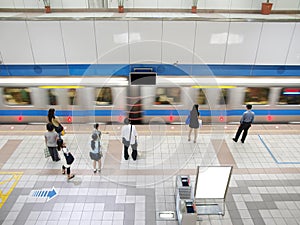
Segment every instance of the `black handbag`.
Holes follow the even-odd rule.
[[[129,141],[127,141],[123,136],[122,141],[122,143],[127,147],[131,146],[130,145],[130,143],[132,132],[132,126],[131,124],[130,132]]]
[[[64,129],[62,125],[60,123],[58,127],[55,127],[55,131],[58,133],[61,133],[63,130]]]
[[[68,153],[64,153],[64,155],[66,159],[67,165],[71,165],[74,161],[74,157],[70,152]]]
[[[130,143],[130,141],[127,141],[123,136],[122,141],[122,143],[127,147],[129,147]]]

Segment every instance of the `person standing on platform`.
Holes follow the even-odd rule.
[[[45,140],[46,145],[49,151],[50,155],[52,159],[52,161],[56,161],[55,162],[60,160],[57,149],[57,141],[59,138],[57,133],[55,131],[54,133],[54,128],[52,124],[50,123],[49,122],[46,126],[47,132],[44,134]]]
[[[58,117],[56,116],[55,115],[55,110],[54,108],[50,108],[48,111],[48,119],[49,123],[51,123],[54,127],[55,131],[58,133],[59,137],[59,139],[61,139],[62,133],[64,129],[60,122]]]
[[[121,134],[122,138],[122,142],[124,146],[124,159],[127,160],[128,160],[129,156],[128,151],[129,146],[131,146],[132,150],[132,156],[133,160],[136,160],[137,158],[137,138],[138,134],[135,126],[131,124],[129,119],[127,118],[124,119],[124,124],[125,124],[122,128]]]
[[[196,143],[197,138],[198,134],[198,130],[200,125],[199,124],[200,114],[198,110],[199,106],[198,104],[195,104],[190,112],[190,119],[189,126],[190,128],[188,137],[188,141],[192,140],[191,139],[191,134],[193,129],[194,131],[194,143]]]
[[[101,136],[101,131],[99,129],[99,124],[97,123],[94,124],[94,129],[92,133],[92,136],[95,132],[97,135],[97,140],[99,140],[100,142]]]
[[[240,121],[240,125],[238,129],[234,138],[231,139],[235,142],[237,142],[239,138],[239,137],[243,130],[243,136],[242,134],[241,142],[244,143],[250,127],[254,120],[255,115],[253,111],[250,109],[252,109],[252,105],[248,104],[246,106],[247,111],[244,112],[242,116]]]
[[[91,144],[90,157],[92,161],[93,159],[93,163],[94,173],[96,173],[97,171],[100,172],[101,172],[101,159],[103,155],[101,148],[99,136],[97,133],[93,133],[92,136]],[[97,162],[98,164],[98,169],[97,168]]]

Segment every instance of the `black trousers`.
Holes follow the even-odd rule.
[[[234,139],[237,141],[238,140],[240,135],[242,132],[243,130],[243,133],[241,141],[244,142],[248,133],[249,128],[251,127],[251,123],[243,123],[242,125],[241,123],[238,129]]]
[[[128,151],[129,146],[124,145],[124,159],[127,160],[128,160],[129,156]],[[132,152],[132,154],[131,155],[134,161],[135,159],[136,161],[137,155],[137,150],[134,150],[131,144]]]
[[[70,167],[66,168],[63,164],[62,168],[63,170],[67,169],[67,174],[70,175],[71,171]]]
[[[50,154],[51,157],[53,161],[59,161],[60,160],[57,149],[56,147],[48,147]]]

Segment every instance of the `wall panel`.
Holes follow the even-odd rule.
[[[158,0],[145,1],[143,0],[135,0],[134,3],[134,7],[137,8],[157,8],[157,4],[158,4],[157,2]],[[167,0],[163,0],[165,1]]]
[[[195,45],[195,54],[194,63],[199,64],[223,64],[225,56],[226,47],[227,41],[229,22],[197,22],[196,42]]]
[[[128,31],[128,21],[95,21],[96,33],[96,37],[98,57],[98,63],[109,64],[113,63],[120,64],[129,64]]]
[[[244,10],[251,9],[252,5],[252,2],[248,0],[231,0],[230,5],[230,9],[237,10]]]
[[[262,24],[257,22],[258,23],[236,22],[231,22],[230,25],[230,29],[228,38],[227,42],[227,46],[225,62],[227,64],[255,64],[256,56],[259,40]]]
[[[263,25],[260,42],[259,44],[257,57],[256,64],[285,64],[286,62],[289,46],[292,39],[292,34],[294,26],[294,23],[263,23]]]
[[[74,64],[97,63],[97,58],[95,40],[94,26],[93,21],[62,21],[61,24],[62,25],[63,41],[65,48],[66,59],[68,64]]]
[[[162,28],[162,21],[129,21],[129,40],[130,46],[129,44],[130,54],[130,63],[161,63],[162,58],[161,57],[161,50]]]
[[[65,64],[66,62],[64,51],[64,46],[62,40],[61,32],[60,27],[60,22],[56,21],[28,21],[28,26],[31,43],[32,45],[35,62],[38,64]]]
[[[296,24],[293,34],[293,37],[291,41],[291,45],[289,46],[288,53],[287,64],[292,65],[300,65],[300,46],[299,42],[300,38],[300,23]],[[300,74],[299,75],[300,77]]]
[[[158,2],[158,8],[181,8],[181,0],[157,0]]]
[[[162,59],[163,63],[180,63],[178,64],[186,63],[191,64],[193,59],[194,39],[195,35],[195,31],[196,21],[164,21],[163,24],[162,48]]]
[[[281,1],[277,0],[276,3],[276,4],[274,9],[289,10],[296,10],[299,6],[299,0],[289,0]]]
[[[206,0],[205,5],[207,10],[208,9],[230,9],[231,3],[230,5],[231,1],[232,0],[221,0],[223,1],[217,0]]]
[[[61,1],[63,9],[64,8],[88,8],[88,4],[87,0],[63,0],[64,1]]]
[[[4,64],[34,64],[30,42],[26,25],[26,21],[1,21],[0,26],[1,35],[0,36],[0,49],[2,56]]]
[[[14,0],[1,0],[0,3],[0,8],[15,8]]]

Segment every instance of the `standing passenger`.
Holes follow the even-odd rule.
[[[248,104],[246,106],[247,111],[244,112],[242,116],[240,121],[240,125],[236,133],[235,138],[233,138],[231,139],[235,142],[237,142],[242,131],[243,131],[243,133],[241,141],[243,144],[245,140],[249,129],[254,120],[254,117],[255,115],[253,111],[251,111],[252,107],[252,105]]]
[[[192,140],[191,139],[191,135],[193,128],[194,130],[194,143],[196,143],[198,132],[199,124],[200,114],[198,110],[199,105],[197,104],[195,104],[190,112],[190,121],[189,126],[190,128],[188,137],[188,141]]]
[[[101,148],[100,141],[99,137],[97,133],[93,133],[92,136],[91,144],[90,157],[92,161],[93,159],[93,163],[94,173],[96,173],[97,171],[97,165],[96,165],[98,162],[98,172],[102,172],[101,171],[101,159],[103,155],[102,154]]]
[[[55,110],[54,108],[50,108],[48,111],[48,119],[49,123],[51,123],[53,125],[54,129],[58,134],[59,138],[58,137],[57,144],[59,150],[62,146],[63,141],[61,137],[64,133],[64,129],[60,122],[58,117],[56,116],[55,115]]]
[[[124,124],[125,124],[122,128],[121,137],[122,135],[122,142],[124,145],[124,159],[127,160],[128,160],[129,156],[128,151],[129,146],[131,146],[132,150],[132,156],[133,160],[136,160],[137,156],[137,137],[138,135],[136,129],[134,125],[130,124],[130,120],[127,118],[124,119]]]
[[[100,142],[101,136],[101,131],[98,130],[99,126],[99,124],[97,123],[95,124],[94,125],[94,129],[92,133],[92,134],[96,133],[97,134],[97,138]]]
[[[58,138],[59,138],[57,133],[55,131],[54,133],[54,128],[52,124],[50,123],[49,122],[46,126],[47,131],[44,136],[45,138],[45,142],[47,147],[48,147],[51,157],[53,161],[59,161],[60,159],[58,155],[57,148],[57,142]]]

